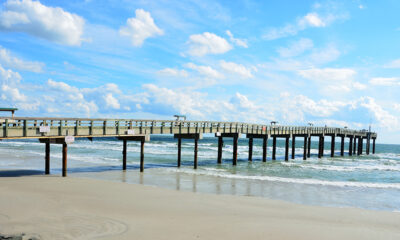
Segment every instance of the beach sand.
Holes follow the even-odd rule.
[[[255,197],[204,194],[171,190],[148,186],[82,178],[35,175],[29,177],[29,172],[20,173],[16,172],[3,172],[0,176],[0,234],[16,234],[21,233],[42,239],[193,239],[308,239],[400,239],[400,213],[363,210],[361,209],[308,206]]]

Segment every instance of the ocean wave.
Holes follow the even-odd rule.
[[[284,162],[281,162],[282,165],[291,167],[290,166],[309,169],[309,168],[317,170],[339,171],[356,171],[360,170],[375,171],[400,171],[400,166],[391,166],[381,165],[375,166],[369,165],[349,166],[343,166],[327,165],[323,165],[303,164]]]
[[[292,183],[297,184],[318,185],[340,187],[354,187],[363,188],[396,189],[400,189],[400,183],[383,183],[361,182],[354,182],[336,181],[332,181],[313,179],[291,178],[278,177],[268,176],[247,176],[235,174],[222,173],[209,171],[205,171],[189,169],[167,169],[167,171],[179,172],[196,175],[200,175],[216,177],[232,179],[253,180],[268,181],[273,182]]]

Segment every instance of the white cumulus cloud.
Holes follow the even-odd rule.
[[[247,68],[241,64],[239,64],[232,62],[227,62],[222,60],[221,62],[220,60],[220,65],[223,70],[229,73],[231,73],[239,76],[243,78],[251,78],[253,77],[251,68]]]
[[[400,84],[400,78],[392,77],[376,77],[371,79],[370,79],[369,83],[373,85],[382,86],[399,86]]]
[[[144,41],[148,38],[164,34],[163,30],[158,27],[155,23],[150,13],[142,9],[138,9],[135,11],[136,17],[127,19],[126,26],[121,27],[119,33],[123,36],[127,36],[131,38],[133,46],[139,47],[143,45]]]
[[[210,78],[219,79],[224,78],[224,75],[219,72],[211,67],[209,66],[195,65],[197,64],[192,63],[188,63],[184,65],[187,68],[189,68],[196,71],[200,74],[206,77]]]
[[[171,77],[188,77],[188,75],[187,71],[186,71],[182,69],[182,70],[171,68],[165,68],[163,69],[158,71],[157,74],[164,76]]]
[[[61,44],[68,45],[80,45],[82,41],[82,36],[84,29],[84,19],[78,15],[64,11],[61,7],[48,7],[42,4],[38,1],[26,0],[8,0],[3,5],[3,9],[0,13],[0,29],[7,31],[24,32],[32,35],[41,38]]]
[[[229,37],[231,42],[235,44],[236,46],[245,47],[243,48],[248,48],[247,41],[244,39],[242,39],[234,38],[233,34],[228,30],[227,29],[226,33]]]
[[[192,55],[193,56],[203,56],[207,54],[221,54],[230,51],[233,47],[229,44],[227,40],[223,38],[212,33],[206,32],[202,33],[204,34],[199,34],[191,35],[189,38],[189,47],[188,54]]]
[[[107,94],[103,97],[106,103],[106,107],[108,107],[114,109],[118,109],[120,108],[120,104],[118,100],[118,99],[115,98],[112,94],[113,93],[109,93]]]

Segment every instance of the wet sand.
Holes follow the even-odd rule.
[[[46,176],[8,171],[0,175],[0,234],[17,234],[24,233],[28,236],[44,239],[208,239],[336,239],[400,239],[400,213],[366,210],[350,208],[335,208],[299,205],[287,202],[254,197],[206,194],[178,191],[148,186],[73,177],[62,178],[57,176]]]

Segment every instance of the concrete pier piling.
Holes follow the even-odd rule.
[[[249,162],[253,162],[254,152],[254,138],[262,139],[262,161],[266,163],[268,138],[272,137],[272,160],[276,160],[277,138],[285,138],[284,160],[289,160],[289,143],[291,139],[291,159],[295,159],[296,137],[304,137],[303,156],[304,161],[311,156],[311,137],[318,137],[318,158],[324,157],[324,136],[331,136],[331,157],[334,157],[335,145],[335,136],[341,137],[340,156],[344,155],[345,138],[349,137],[349,155],[363,154],[363,140],[366,139],[366,154],[375,153],[375,148],[377,133],[364,130],[358,131],[345,128],[315,127],[311,125],[306,127],[294,126],[278,126],[275,121],[273,125],[254,124],[231,122],[193,121],[179,120],[149,120],[127,119],[99,119],[67,118],[22,118],[14,117],[10,118],[0,117],[0,139],[25,139],[38,138],[41,143],[45,143],[45,174],[50,174],[50,144],[62,144],[62,175],[67,176],[67,156],[68,144],[72,143],[75,138],[86,138],[91,139],[105,137],[115,137],[123,141],[122,150],[122,169],[127,170],[127,141],[140,141],[140,172],[144,171],[144,143],[150,140],[150,134],[173,134],[178,140],[177,168],[181,166],[182,156],[182,139],[194,139],[194,156],[193,167],[198,168],[198,143],[204,133],[213,134],[218,138],[218,153],[217,160],[218,164],[222,164],[223,137],[233,138],[233,146],[232,165],[237,165],[238,157],[238,140],[241,134],[245,134],[249,140]]]
[[[272,160],[276,160],[276,136],[273,136],[273,140],[272,153]]]
[[[253,138],[249,138],[249,144],[248,157],[248,161],[252,162],[250,161],[252,161],[253,149]]]

